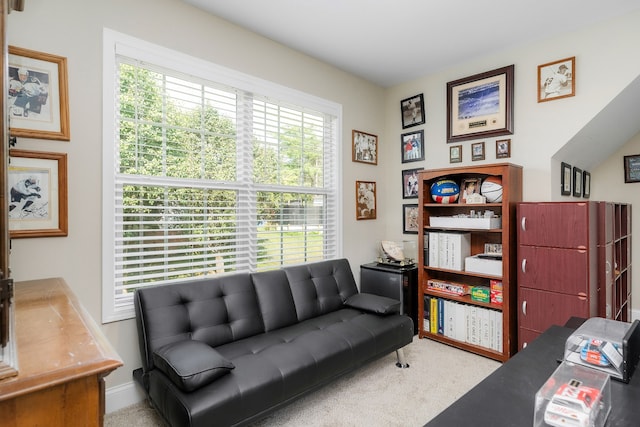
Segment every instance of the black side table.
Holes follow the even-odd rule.
[[[417,313],[418,309],[417,298],[418,289],[417,285],[418,279],[418,270],[416,266],[395,266],[376,263],[369,263],[360,266],[360,288],[361,292],[370,293],[396,299],[401,302],[401,313],[408,315],[412,318],[414,325],[414,335],[418,333],[418,322]]]

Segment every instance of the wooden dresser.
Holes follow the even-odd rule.
[[[46,279],[15,283],[15,334],[17,345],[18,375],[0,381],[0,423],[3,427],[44,425],[49,426],[102,426],[105,409],[105,396],[104,377],[117,368],[122,366],[122,362],[93,320],[88,314],[62,278]]]

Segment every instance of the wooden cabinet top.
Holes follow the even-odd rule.
[[[63,279],[58,278],[16,282],[14,296],[16,351],[18,363],[18,375],[0,380],[0,401],[43,389],[75,379],[92,375],[105,376],[123,364],[121,360],[94,321],[88,314]]]

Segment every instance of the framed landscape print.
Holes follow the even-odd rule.
[[[70,140],[67,76],[67,65],[66,58],[50,54],[9,46],[8,83],[8,109],[10,136],[59,140]]]
[[[368,133],[356,130],[352,130],[352,161],[377,165],[378,141],[378,136]]]
[[[447,142],[451,143],[459,141],[504,135],[513,134],[513,101],[514,65],[505,67],[478,74],[447,83]]]
[[[423,129],[418,131],[406,133],[401,135],[401,155],[402,163],[406,163],[411,162],[424,160],[424,133]]]
[[[376,206],[377,202],[376,187],[376,183],[368,181],[356,181],[356,220],[363,220],[376,219]]]
[[[568,58],[539,65],[537,74],[538,78],[538,102],[543,102],[575,96],[575,57]]]
[[[401,107],[402,125],[403,129],[419,125],[425,123],[425,119],[424,98],[422,93],[409,98],[403,99],[401,102]]]
[[[404,204],[403,207],[403,233],[408,234],[418,234],[419,230],[419,223],[418,219],[419,211],[418,204]]]
[[[68,231],[67,206],[67,155],[63,153],[52,153],[11,149],[9,154],[10,160],[8,171],[9,228],[10,238],[47,237],[67,236]]]

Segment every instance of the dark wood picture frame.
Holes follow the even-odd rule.
[[[8,169],[9,225],[10,238],[53,237],[67,236],[68,232],[67,160],[67,153],[55,153],[12,149],[9,154],[10,158],[10,164]]]
[[[401,135],[401,155],[402,163],[414,162],[424,160],[424,129],[406,133]]]
[[[628,155],[624,156],[624,171],[625,183],[633,183],[640,182],[640,153],[635,155]]]
[[[418,204],[403,204],[403,234],[418,234],[419,230],[419,211]]]
[[[564,162],[561,162],[561,168],[560,172],[561,182],[561,195],[571,195],[572,183],[572,166]]]
[[[573,169],[573,196],[576,197],[582,197],[582,169],[578,168],[574,166]]]
[[[423,94],[419,94],[400,101],[402,122],[402,128],[404,129],[422,124],[424,124],[426,115],[425,113],[424,100]]]
[[[585,198],[589,198],[590,196],[591,179],[591,175],[590,172],[584,171],[583,170],[582,177],[582,197]]]
[[[356,199],[356,220],[367,220],[376,219],[377,205],[376,182],[370,181],[356,181],[355,191]]]
[[[538,66],[537,73],[538,80],[537,81],[538,86],[537,90],[539,103],[554,100],[575,96],[575,56],[543,64]]]
[[[480,138],[513,134],[513,103],[514,65],[511,65],[453,81],[447,83],[447,143]]]
[[[8,75],[9,79],[8,104],[9,127],[11,136],[33,138],[70,141],[70,133],[68,94],[67,59],[64,57],[35,51],[12,46],[8,46],[9,54]],[[37,95],[25,96],[25,89],[26,85],[41,92]],[[21,74],[27,77],[21,79]]]
[[[484,141],[482,142],[472,143],[471,145],[472,157],[472,161],[486,160],[485,159],[485,143]]]
[[[504,139],[500,140],[496,140],[496,159],[509,158],[511,155],[511,139]]]
[[[378,153],[378,136],[365,132],[357,130],[352,130],[352,161],[355,162],[377,165]]]
[[[419,180],[418,175],[419,171],[423,170],[425,168],[416,168],[412,169],[402,170],[402,187],[403,199],[419,198],[418,186],[419,188]]]

